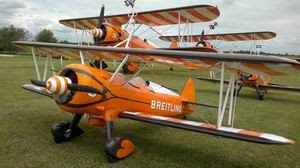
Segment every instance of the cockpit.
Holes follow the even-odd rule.
[[[127,83],[129,84],[135,88],[138,89],[140,89],[141,85],[145,88],[151,91],[151,92],[158,93],[167,94],[175,96],[179,96],[179,92],[176,90],[162,86],[153,82],[147,80],[147,81],[140,77],[136,77],[132,79]],[[118,73],[115,80],[113,82],[114,84],[121,85],[125,85],[126,83],[126,79],[124,75],[120,73]]]
[[[139,87],[138,83],[142,83],[145,87],[146,88],[155,93],[159,93],[172,95],[175,96],[179,96],[179,95],[176,90],[173,90],[160,85],[150,81],[145,81],[143,78],[139,77],[135,77],[134,79],[130,80],[129,84],[137,88],[139,88]]]

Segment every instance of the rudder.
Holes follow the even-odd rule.
[[[195,95],[195,87],[194,82],[192,78],[189,78],[186,83],[180,95],[182,98],[184,102],[190,102],[188,103],[184,106],[183,105],[183,110],[190,111],[194,111],[195,105],[191,103],[195,103],[196,96]]]

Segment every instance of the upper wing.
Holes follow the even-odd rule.
[[[192,121],[185,120],[174,118],[161,116],[153,115],[137,112],[122,112],[119,116],[123,118],[133,119],[134,120],[146,122],[156,124],[187,130],[197,132],[218,136],[246,141],[257,143],[270,144],[292,144],[295,142],[283,137],[271,134],[258,132],[254,131],[250,131],[239,129],[228,127],[222,127],[218,129],[215,125],[204,123]]]
[[[199,65],[199,69],[204,68],[219,68],[221,61],[227,62],[226,69],[230,71],[235,71],[251,73],[274,76],[278,76],[287,75],[295,73],[299,74],[300,68],[300,63],[295,60],[274,56],[261,56],[242,54],[220,53],[197,52],[189,51],[157,50],[159,49],[126,48],[111,47],[91,46],[86,46],[62,44],[18,41],[20,42],[14,42],[14,44],[24,49],[31,50],[31,48],[35,48],[39,52],[54,55],[66,55],[69,57],[75,57],[79,58],[79,51],[81,51],[85,56],[94,58],[121,59],[125,58],[125,54],[130,54],[130,61],[133,62],[156,63],[171,66],[176,66],[191,67],[196,70]]]
[[[185,23],[188,21],[192,23],[202,22],[206,22],[211,21],[217,18],[220,14],[218,8],[208,5],[198,5],[194,6],[191,6],[176,8],[167,9],[151,11],[137,13],[137,15],[135,18],[136,23],[141,24],[145,24],[153,26],[169,25],[172,24]],[[77,29],[81,29],[86,30],[93,29],[97,27],[99,19],[98,17],[90,17],[86,18],[81,18],[61,20],[59,22],[64,25],[72,28],[76,27]],[[105,20],[110,23],[116,25],[121,25],[127,23],[130,18],[130,14],[128,12],[127,14],[115,15],[109,15],[105,16]]]
[[[219,40],[232,42],[233,41],[241,41],[260,40],[268,40],[276,37],[276,33],[267,31],[263,31],[265,32],[252,32],[238,33],[218,34],[208,34],[204,36],[204,40]],[[197,35],[184,35],[182,42],[190,42],[192,37],[192,42],[196,42],[200,41],[201,35],[202,34]],[[173,35],[175,36],[170,35],[172,36],[160,36],[159,38],[162,40],[170,42],[174,41],[178,41],[178,35]],[[181,41],[181,36],[180,39]]]

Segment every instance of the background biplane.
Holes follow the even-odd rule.
[[[228,42],[247,41],[254,41],[254,45],[259,40],[268,40],[276,37],[276,33],[268,31],[263,31],[261,32],[251,32],[237,33],[215,34],[211,34],[205,35],[203,31],[201,35],[185,35],[178,39],[178,35],[174,35],[160,36],[159,38],[165,41],[172,42],[180,42],[193,43],[197,42],[197,45],[201,43],[201,46],[212,48],[217,51],[207,51],[210,52],[221,52],[210,43],[210,41],[216,40]],[[243,86],[250,87],[256,89],[256,95],[259,100],[263,100],[265,94],[269,90],[278,90],[287,91],[300,92],[300,88],[288,86],[281,84],[272,83],[272,77],[266,73],[262,73],[256,74],[257,73],[250,74],[240,72],[238,80],[238,85],[236,89],[238,95]],[[197,77],[197,79],[216,83],[220,82],[220,79],[215,78],[214,72],[210,72],[210,77]],[[262,71],[268,71],[276,76],[285,76],[289,74],[281,73],[275,70],[266,69]],[[229,84],[229,80],[223,81],[227,84]],[[180,41],[177,40],[180,39]],[[210,63],[205,63],[208,64]],[[230,67],[229,70],[230,72]]]
[[[266,73],[263,68],[256,67],[266,67],[274,69],[280,65],[282,73],[300,71],[300,63],[294,60],[272,56],[262,56],[201,52],[155,48],[143,40],[133,35],[137,28],[132,25],[136,23],[155,25],[168,24],[175,24],[175,21],[188,21],[192,22],[207,21],[215,18],[219,13],[217,8],[207,5],[195,6],[138,13],[110,16],[104,16],[104,7],[102,8],[99,18],[90,18],[67,20],[60,22],[82,29],[88,28],[93,29],[94,40],[96,45],[109,45],[107,46],[97,46],[62,44],[17,41],[13,43],[17,46],[32,52],[38,80],[31,80],[32,84],[23,85],[24,89],[53,98],[58,106],[63,110],[75,114],[72,122],[60,122],[53,125],[51,130],[56,143],[72,140],[84,132],[77,126],[85,113],[89,119],[89,124],[97,126],[106,126],[106,153],[110,163],[126,157],[134,152],[135,146],[129,139],[112,135],[112,123],[119,118],[124,118],[156,124],[192,131],[223,137],[264,144],[294,144],[292,140],[276,135],[222,126],[223,118],[229,101],[229,115],[233,118],[236,105],[236,97],[234,93],[235,79],[238,72],[247,72],[258,71]],[[178,94],[167,88],[153,82],[136,77],[146,64],[153,63],[170,66],[192,67],[201,66],[206,62],[210,62],[203,68],[214,69],[221,69],[221,77],[218,111],[218,119],[216,125],[176,118],[185,115],[190,114],[194,111],[195,105],[199,105],[196,100],[193,79],[188,79],[182,92]],[[35,58],[35,52],[46,54],[50,57],[63,55],[69,57],[81,59],[81,64],[72,64],[65,67],[56,75],[47,80],[41,80]],[[109,60],[113,59],[122,61],[114,73],[102,70],[102,66],[96,68],[86,65],[84,59],[86,57],[97,60]],[[118,72],[126,62],[141,63],[141,68],[128,80]],[[231,80],[223,103],[224,68],[231,70]],[[129,31],[119,26],[128,22]]]

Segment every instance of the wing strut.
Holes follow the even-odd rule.
[[[53,75],[56,75],[55,70],[54,63],[53,65],[52,59],[52,55],[47,54],[47,56],[45,60],[44,68],[43,81],[45,81],[47,76],[49,65],[50,62],[51,70],[53,73]],[[36,51],[35,47],[31,47],[33,59],[34,64],[36,72],[37,78],[37,79],[41,81],[41,73],[40,73],[36,59]],[[61,65],[62,63],[62,56],[61,58]]]
[[[64,66],[63,61],[63,56],[60,56],[60,64],[62,70]]]
[[[144,68],[146,64],[144,63],[134,75],[123,85],[126,85],[140,73]]]
[[[36,60],[35,48],[33,47],[31,48],[32,52],[33,60],[36,72],[38,80],[41,80],[40,73],[39,68],[38,70],[38,66]]]
[[[222,108],[221,110],[222,106],[223,98],[224,82],[224,76],[225,66],[224,64],[226,63],[222,62],[221,65],[221,78],[220,82],[219,97],[218,112],[217,127],[218,128],[222,127],[221,126],[222,121],[221,120],[221,114],[222,110],[221,112]]]
[[[130,42],[133,34],[135,31],[134,25],[135,27],[135,25],[133,17],[134,17],[135,14],[132,9],[132,14],[130,20],[129,19],[128,24],[133,24],[131,25],[131,29],[127,42],[126,40],[126,44],[125,48],[128,48]],[[109,82],[112,82],[117,74],[118,74],[124,64],[128,61],[129,57],[129,55],[128,53],[124,59],[123,59],[121,63],[116,70],[110,79]]]
[[[77,29],[75,22],[73,24],[75,32],[77,37],[78,43],[78,45],[82,45],[82,42],[80,42]],[[80,56],[81,64],[85,64],[84,59],[84,57],[82,51],[79,51]]]
[[[226,94],[223,102],[224,81],[225,62],[222,62],[220,86],[219,95],[218,115],[217,122],[217,127],[218,129],[221,128],[224,117],[224,116],[228,102],[229,97],[230,98],[229,105],[228,124],[229,125],[233,126],[233,123],[236,106],[237,96],[237,92],[234,92],[236,87],[235,85],[237,84],[238,86],[238,82],[235,80],[236,76],[236,72],[232,71],[228,87],[227,88]]]

